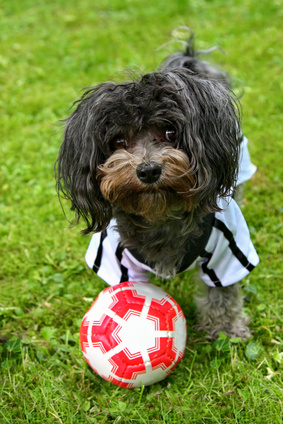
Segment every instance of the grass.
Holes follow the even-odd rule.
[[[282,422],[282,288],[282,131],[282,55],[280,51],[282,14],[282,0],[228,0],[177,0],[165,3],[161,0],[148,3],[141,0],[49,0],[10,0],[6,2],[0,0],[0,75],[1,85],[0,114],[1,151],[0,160],[1,260],[0,269],[0,358],[0,423],[65,423],[194,423],[199,424],[258,423],[278,424]],[[89,239],[79,234],[80,226],[70,230],[60,207],[55,190],[53,172],[62,134],[56,123],[68,115],[68,108],[79,95],[82,88],[108,79],[125,80],[128,68],[141,72],[154,70],[173,47],[156,49],[170,40],[169,31],[184,23],[196,32],[199,49],[220,45],[226,53],[215,52],[212,59],[222,65],[246,91],[242,100],[244,115],[244,132],[250,140],[250,153],[259,170],[246,189],[246,199],[243,210],[262,262],[244,282],[247,312],[252,316],[253,337],[244,344],[223,337],[211,344],[192,330],[194,307],[191,294],[195,291],[194,272],[179,276],[173,281],[159,282],[181,305],[188,320],[188,339],[185,357],[170,377],[154,386],[128,391],[110,385],[95,375],[84,362],[79,347],[79,327],[81,319],[95,297],[105,285],[86,269],[83,258]]]

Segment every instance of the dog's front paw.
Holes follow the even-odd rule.
[[[229,322],[221,320],[217,321],[213,321],[210,319],[205,320],[204,317],[193,327],[198,332],[206,333],[205,334],[206,339],[212,341],[217,339],[220,332],[224,332],[229,338],[234,338],[238,337],[245,341],[251,336],[251,332],[248,326],[248,324],[250,321],[246,315],[242,313],[242,314],[234,319],[233,322]]]
[[[217,339],[220,332],[224,332],[228,337],[232,338],[239,337],[244,340],[250,337],[251,333],[248,326],[250,320],[247,315],[246,316],[242,309],[243,305],[243,299],[239,285],[235,284],[227,287],[215,288],[210,287],[206,288],[204,292],[199,294],[195,299],[196,303],[198,320],[195,329],[200,332],[205,332],[207,340],[213,340]]]
[[[223,329],[223,331],[228,337],[233,338],[240,338],[244,341],[251,337],[251,332],[248,326],[248,325],[250,321],[249,317],[243,313],[238,317],[237,317],[233,323],[226,328]]]

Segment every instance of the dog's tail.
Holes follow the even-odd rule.
[[[213,47],[207,50],[195,50],[194,34],[188,29],[191,33],[191,34],[187,42],[181,41],[185,46],[185,52],[177,52],[171,55],[165,59],[160,68],[160,70],[166,72],[171,71],[177,68],[185,68],[196,74],[202,78],[212,80],[216,80],[224,85],[228,88],[232,87],[231,86],[231,82],[228,75],[216,67],[205,61],[199,59],[199,55],[207,55],[211,53],[216,50],[223,51],[218,47]]]

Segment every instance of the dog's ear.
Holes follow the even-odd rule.
[[[99,137],[99,121],[101,112],[99,108],[100,101],[104,94],[109,88],[106,83],[85,92],[81,99],[75,103],[76,108],[72,114],[64,121],[65,127],[63,140],[56,165],[56,171],[57,187],[58,193],[66,199],[71,200],[71,210],[75,212],[77,218],[75,224],[77,224],[80,218],[83,218],[87,226],[83,233],[96,232],[106,228],[112,216],[112,209],[110,203],[103,198],[101,193],[96,173],[98,165],[105,162],[107,155]]]
[[[211,211],[218,210],[217,203],[217,197],[223,197],[231,194],[237,180],[240,143],[240,106],[239,102],[230,90],[218,81],[212,81],[192,75],[178,69],[177,73],[183,84],[182,95],[187,105],[187,116],[184,134],[179,147],[186,151],[190,159],[191,165],[191,172],[196,176],[196,183],[194,189],[196,201],[204,210]]]

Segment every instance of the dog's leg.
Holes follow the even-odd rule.
[[[244,340],[248,338],[251,334],[248,327],[249,319],[242,310],[243,304],[243,297],[241,293],[240,286],[236,284],[226,287],[214,288],[206,286],[205,292],[196,296],[195,300],[197,308],[198,322],[194,329],[200,332],[206,332],[206,339],[213,340],[217,339],[219,332],[224,332],[229,337],[240,337]]]
[[[242,207],[244,203],[244,196],[245,184],[243,183],[239,185],[234,189],[233,197],[235,201],[236,201],[240,208],[241,207]]]

